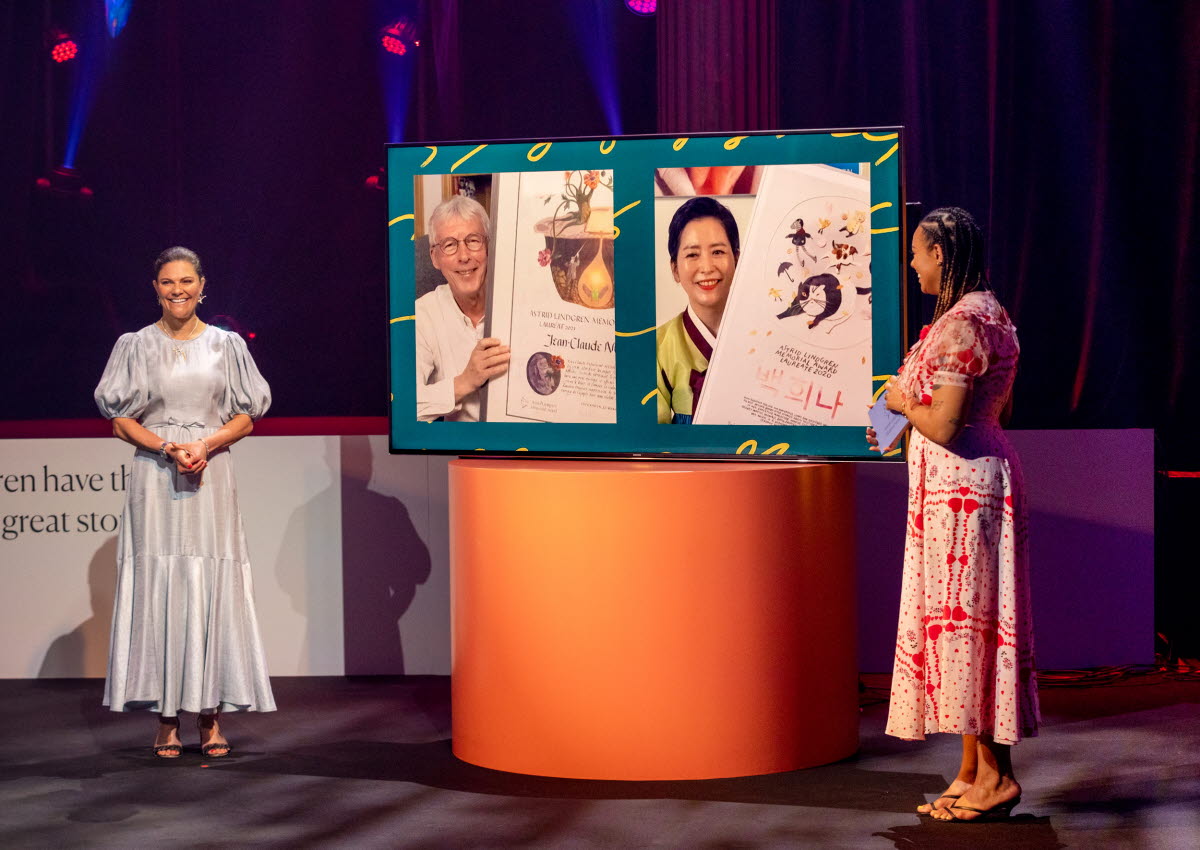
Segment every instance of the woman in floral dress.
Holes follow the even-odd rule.
[[[984,269],[984,243],[980,229],[968,212],[954,207],[935,210],[923,219],[912,237],[912,264],[924,293],[938,296],[934,317],[889,385],[886,406],[908,417],[912,432],[909,451],[909,504],[902,593],[887,733],[908,740],[923,740],[926,733],[943,732],[962,734],[962,759],[954,780],[941,796],[917,810],[942,820],[985,820],[1008,816],[1020,799],[1021,788],[1013,773],[1010,748],[1024,737],[1036,736],[1039,717],[1029,589],[1026,515],[1020,464],[999,423],[1007,415],[1019,352],[1015,328],[988,285]],[[868,428],[868,442],[878,447],[874,431]]]

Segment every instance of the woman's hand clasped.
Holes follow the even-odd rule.
[[[198,440],[184,444],[170,443],[165,450],[168,456],[175,462],[178,472],[187,475],[199,474],[207,465],[207,450],[203,442]]]

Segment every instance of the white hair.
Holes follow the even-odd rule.
[[[487,212],[482,205],[473,199],[462,195],[456,195],[438,204],[430,216],[428,226],[431,246],[439,242],[438,231],[445,222],[452,219],[467,221],[474,219],[479,221],[483,231],[482,235],[486,238],[490,230],[490,221]]]

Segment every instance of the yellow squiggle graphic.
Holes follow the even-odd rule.
[[[633,337],[657,330],[657,326],[651,326],[651,327],[635,332],[624,332],[614,331],[614,334],[619,337]]]
[[[645,405],[651,398],[655,397],[659,393],[657,388],[650,392],[641,399],[641,405]]]
[[[899,145],[897,143],[892,145],[886,153],[877,160],[873,163],[878,166],[893,155],[898,149]]]
[[[613,225],[613,236],[614,240],[620,236],[621,232],[619,226]]]
[[[550,150],[552,143],[550,142],[544,142],[533,145],[527,154],[527,159],[532,162],[537,162]],[[536,154],[535,153],[540,147],[542,150]]]
[[[681,150],[684,146],[690,139],[686,137],[682,137],[677,139],[672,143],[673,150],[677,151]]]
[[[843,132],[839,133],[831,133],[831,137],[838,138],[852,137],[862,135],[862,132]]]
[[[421,163],[420,167],[423,168],[426,166],[436,157],[438,150],[437,146],[427,146],[431,152],[429,156]]]
[[[613,216],[614,219],[630,209],[636,206],[641,203],[641,200],[637,200],[623,207],[619,210],[614,213]]]
[[[736,136],[727,140],[723,145],[724,149],[731,151],[737,148],[742,140],[744,140],[747,136]]]
[[[888,228],[876,228],[871,229],[871,234],[875,235],[887,233],[899,231],[899,227],[890,227]]]
[[[753,439],[749,439],[739,446],[735,453],[740,454],[744,453],[753,455],[757,453],[757,441]],[[790,447],[790,443],[777,443],[762,452],[762,456],[773,454],[784,455]]]
[[[524,451],[526,452],[530,450],[526,447],[520,447],[515,450],[519,452]]]
[[[775,136],[777,139],[781,139],[785,137],[783,134],[780,134]]]
[[[487,147],[487,144],[481,144],[458,160],[452,165],[450,171],[454,172],[457,168],[460,165],[468,159]]]
[[[898,455],[902,452],[900,448],[896,448],[888,452],[882,456],[887,457]]]
[[[875,135],[864,131],[861,136],[870,141],[888,141],[898,139],[898,133],[894,133],[882,135]]]
[[[613,140],[601,141],[599,147],[600,152],[605,155],[609,154],[615,147],[616,141],[615,139]]]
[[[885,201],[878,204],[874,205],[870,208],[870,212],[873,213],[879,210],[891,207],[892,206],[892,202]]]
[[[389,227],[401,221],[409,219],[414,219],[414,213],[409,213],[397,217],[389,221],[388,224]]]
[[[415,314],[406,316],[396,317],[389,320],[389,324],[393,324],[404,321],[413,320],[415,319]]]

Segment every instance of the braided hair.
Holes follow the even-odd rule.
[[[918,225],[929,247],[936,245],[942,250],[942,279],[933,317],[935,322],[964,295],[970,292],[989,289],[984,265],[985,245],[983,232],[969,212],[957,207],[943,207],[934,210],[925,216]]]

